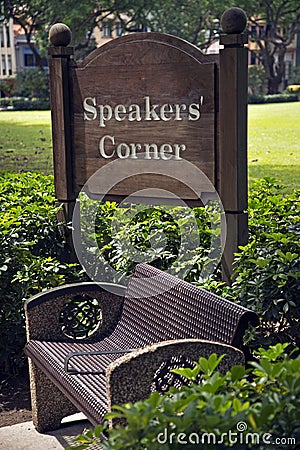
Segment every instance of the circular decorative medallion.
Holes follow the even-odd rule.
[[[60,322],[64,334],[68,337],[75,339],[82,339],[90,337],[98,328],[102,321],[102,312],[98,300],[86,294],[77,295],[66,300],[64,307],[61,313]]]
[[[180,368],[188,368],[193,369],[195,365],[193,361],[186,357],[182,355],[178,355],[170,358],[162,363],[154,375],[153,382],[151,386],[151,392],[157,391],[161,394],[165,393],[171,386],[175,387],[180,389],[182,385],[189,385],[191,381],[182,375],[170,372],[170,370]],[[196,381],[200,381],[200,375],[198,380]]]

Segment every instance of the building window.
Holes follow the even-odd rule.
[[[260,25],[259,28],[259,36],[260,38],[264,37],[265,29],[264,25]]]
[[[255,52],[252,51],[250,55],[251,55],[250,58],[250,65],[255,65],[256,63],[256,56]]]
[[[116,36],[121,36],[123,32],[123,24],[120,22],[116,22],[115,26]]]
[[[27,67],[34,67],[35,65],[35,59],[33,53],[25,53],[24,56],[24,66]]]
[[[8,25],[6,28],[5,26],[6,32],[6,46],[9,47],[10,47],[10,31]]]
[[[3,26],[0,26],[0,43],[1,47],[4,47],[4,33]]]
[[[2,75],[5,76],[6,74],[6,60],[5,55],[2,55],[1,61],[2,65]]]
[[[11,55],[8,55],[8,75],[11,76],[12,74],[12,59]]]
[[[106,22],[102,24],[102,36],[105,37],[112,37],[112,33],[111,24],[110,22]]]
[[[291,60],[287,60],[286,62],[285,60],[285,79],[288,80],[291,78],[292,68],[292,62]]]

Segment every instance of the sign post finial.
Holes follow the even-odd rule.
[[[245,11],[237,7],[233,7],[226,10],[223,14],[221,18],[221,22],[222,30],[227,34],[238,34],[243,33],[246,27],[247,23],[247,17]]]
[[[49,35],[49,39],[52,45],[56,47],[66,47],[70,44],[72,36],[72,34],[70,28],[66,25],[62,23],[56,23],[50,28]]]

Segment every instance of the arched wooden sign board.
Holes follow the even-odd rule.
[[[165,193],[169,191],[190,204],[199,204],[199,193],[208,195],[217,190],[228,214],[244,214],[247,196],[245,192],[246,179],[240,182],[246,174],[245,124],[243,130],[244,135],[241,139],[238,122],[245,121],[246,104],[242,79],[247,65],[244,54],[244,35],[238,34],[224,36],[228,57],[223,57],[223,70],[221,58],[215,55],[205,55],[196,47],[176,37],[157,33],[136,33],[113,40],[92,52],[83,62],[77,62],[72,59],[72,48],[64,46],[59,41],[49,48],[50,60],[50,75],[55,184],[57,199],[66,205],[67,215],[71,212],[73,203],[83,186],[94,196],[108,194],[108,199],[121,200],[129,195],[143,191],[148,188],[160,188]],[[117,169],[119,182],[111,185],[108,192],[103,179],[113,178]],[[134,165],[133,175],[128,178],[126,172],[128,165]],[[198,193],[189,187],[197,184]],[[188,166],[186,161],[198,170],[190,170]],[[243,63],[242,76],[237,70]],[[241,228],[238,224],[236,232],[241,233]],[[100,177],[93,176],[99,170]],[[235,236],[233,240],[235,248],[237,244]],[[227,145],[228,159],[225,154]],[[227,103],[222,104],[222,97]]]

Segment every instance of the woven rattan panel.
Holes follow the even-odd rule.
[[[111,350],[111,345],[104,340],[100,343],[95,343],[91,344],[85,343],[45,342],[32,340],[26,346],[26,353],[37,365],[41,370],[45,371],[50,378],[65,394],[73,402],[83,411],[91,422],[96,425],[102,421],[104,415],[107,411],[107,399],[105,375],[100,374],[70,375],[65,372],[64,367],[64,362],[66,357],[70,352]],[[71,364],[74,368],[81,370],[99,371],[105,370],[108,364],[121,355],[90,355],[74,357]]]
[[[145,264],[139,264],[136,268],[135,273],[128,286],[121,322],[111,337],[114,343],[121,333],[125,333],[133,338],[132,346],[134,342],[138,345],[172,339],[197,338],[232,344],[239,320],[249,310],[224,299]]]

